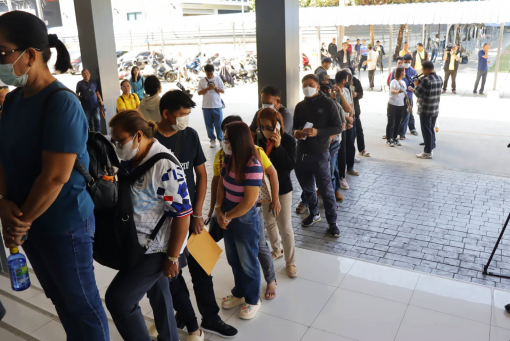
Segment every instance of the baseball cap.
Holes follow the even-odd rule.
[[[326,57],[322,59],[322,63],[328,62],[326,63],[332,63],[332,59],[330,57]]]

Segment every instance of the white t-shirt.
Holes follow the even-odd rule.
[[[389,104],[391,104],[395,106],[404,106],[405,93],[406,89],[406,85],[404,81],[402,80],[399,81],[395,79],[393,79],[390,83],[390,91]],[[393,94],[392,95],[391,90],[399,90],[399,89],[403,90],[403,92],[398,94]]]
[[[211,109],[222,108],[223,106],[221,99],[220,94],[213,90],[208,90],[203,96],[203,103],[202,107],[207,109]],[[201,91],[207,88],[209,82],[213,82],[216,87],[223,90],[225,89],[224,84],[220,77],[214,75],[214,79],[206,79],[206,77],[202,78],[199,82],[198,87],[198,91]]]
[[[372,50],[369,51],[367,59],[367,64],[368,68],[368,70],[375,70],[377,65],[378,56],[378,52],[377,52],[372,49]],[[370,61],[368,61],[368,60],[372,60]]]
[[[163,159],[158,162],[131,186],[131,196],[134,208],[134,220],[136,225],[139,242],[142,246],[146,244],[147,239],[153,231],[163,214],[168,216],[155,239],[150,245],[146,253],[149,254],[161,252],[166,253],[167,251],[171,228],[172,219],[185,217],[193,213],[189,195],[187,188],[185,174],[180,164],[177,164],[167,159]],[[142,164],[158,153],[173,153],[156,140],[154,142],[148,154],[140,164]],[[187,238],[183,245],[180,253],[182,253],[187,243]]]

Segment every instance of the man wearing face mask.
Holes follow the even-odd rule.
[[[277,88],[270,85],[263,88],[261,92],[261,97],[262,109],[269,107],[273,108],[278,111],[281,115],[284,121],[285,132],[290,135],[292,135],[293,117],[290,111],[285,107],[281,103],[281,91]],[[250,125],[250,129],[254,137],[258,129],[258,116],[259,110],[257,110]]]
[[[399,131],[400,139],[404,141],[406,134],[408,126],[412,135],[417,136],[418,134],[415,125],[415,121],[413,113],[408,113],[406,109],[404,118],[402,120]],[[418,75],[417,71],[412,68],[411,65],[413,58],[410,54],[406,54],[403,58],[403,63],[402,65],[405,69],[405,75],[403,79],[406,85],[406,89],[413,84],[412,78]],[[407,92],[407,96],[410,102],[411,108],[413,107],[413,92],[409,90]],[[391,75],[390,82],[394,79],[395,70]]]
[[[293,136],[298,140],[297,153],[297,161],[295,169],[296,176],[304,193],[305,200],[309,205],[310,215],[302,221],[302,227],[308,227],[321,221],[318,205],[315,183],[323,199],[327,221],[329,226],[328,233],[333,237],[340,237],[340,232],[337,226],[336,199],[331,180],[329,155],[330,137],[341,133],[342,127],[337,107],[333,101],[319,91],[320,85],[319,79],[313,73],[304,77],[302,81],[303,92],[305,96],[304,100],[297,104],[294,115]]]
[[[189,194],[194,212],[190,224],[190,233],[201,234],[204,228],[204,222],[202,210],[207,190],[207,175],[205,165],[206,160],[198,134],[193,128],[189,127],[189,116],[195,104],[187,94],[180,90],[173,90],[166,93],[160,100],[160,106],[161,120],[158,124],[158,130],[155,137],[161,144],[173,152],[182,165],[185,174]],[[199,310],[203,318],[202,325],[202,330],[225,336],[233,336],[238,333],[234,328],[224,323],[218,315],[219,309],[215,297],[212,279],[202,268],[190,253],[187,259]],[[178,327],[186,326],[190,332],[198,328],[196,322],[192,322],[193,327],[189,326],[190,314],[193,321],[193,309],[189,300],[189,292],[181,272],[180,276],[170,283],[170,290],[172,294]]]

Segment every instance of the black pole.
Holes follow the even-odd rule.
[[[501,274],[497,274],[492,272],[488,272],[488,269],[491,262],[497,249],[502,238],[504,234],[510,220],[510,212],[503,227],[503,228],[496,243],[489,259],[487,263],[484,267],[484,269],[483,273],[486,274],[493,276],[506,278],[510,278],[510,276],[508,276]]]

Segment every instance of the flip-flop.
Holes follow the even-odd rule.
[[[370,153],[365,150],[359,153],[360,155],[365,157],[369,157],[371,156]]]
[[[277,282],[275,279],[274,281],[267,284],[267,286],[265,294],[265,299],[268,300],[272,300],[276,297],[277,287]],[[274,294],[273,298],[269,296],[272,294]]]
[[[309,208],[305,205],[306,204],[300,203],[296,209],[296,213],[301,214],[305,213],[308,209]]]

